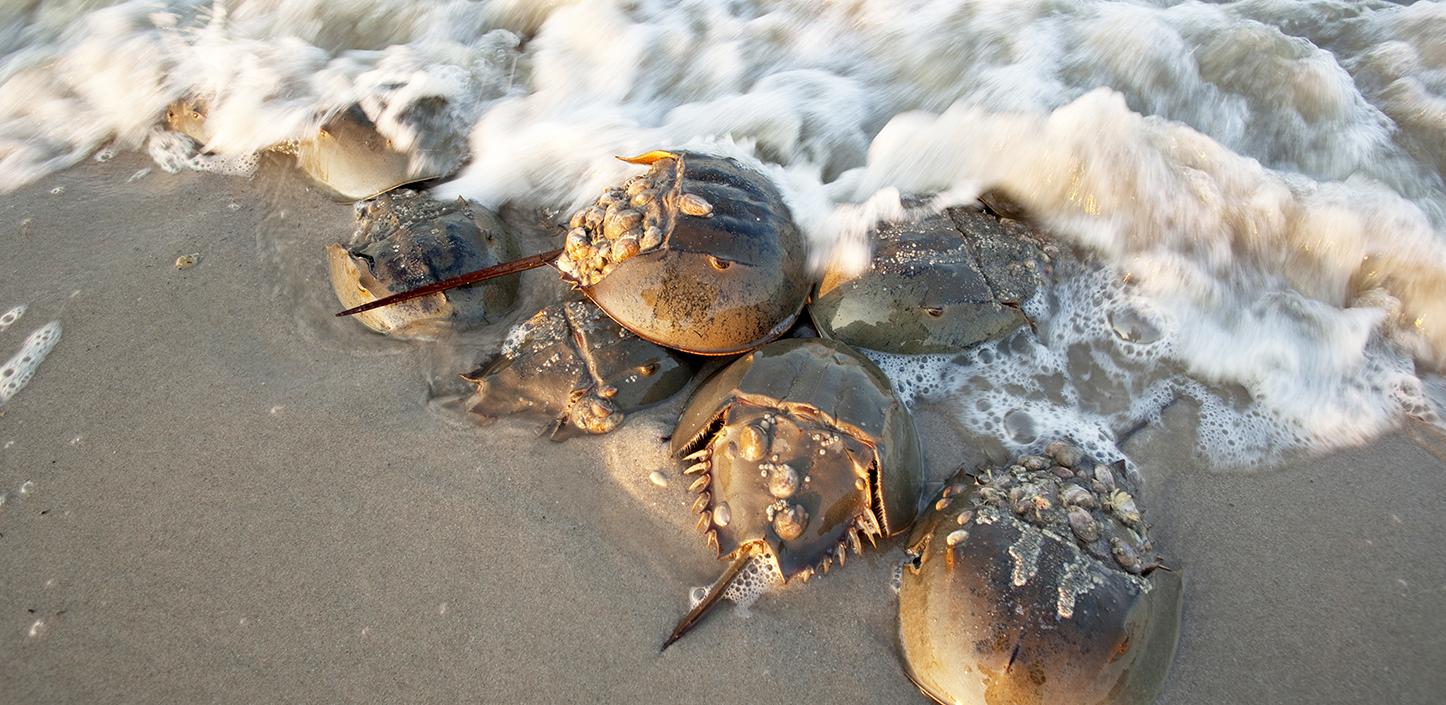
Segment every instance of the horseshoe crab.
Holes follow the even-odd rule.
[[[800,313],[808,293],[805,246],[785,203],[770,181],[733,159],[688,152],[654,151],[626,161],[649,165],[649,171],[603,193],[596,202],[572,215],[563,254],[556,262],[563,274],[614,319],[643,338],[684,351],[708,355],[734,354],[757,347],[785,333]]]
[[[1175,650],[1181,612],[1182,578],[1159,565],[1129,478],[1107,466],[1093,462],[1068,443],[1056,441],[1047,448],[1048,457],[1026,456],[1007,467],[955,476],[911,535],[899,596],[899,635],[906,672],[924,693],[941,704],[958,702],[1144,705],[1158,696]]]
[[[656,151],[623,160],[649,166],[649,171],[611,189],[570,218],[564,247],[488,270],[479,271],[340,313],[347,315],[444,289],[550,263],[570,282],[623,327],[646,340],[678,350],[703,355],[731,355],[756,348],[786,333],[800,315],[809,292],[804,241],[778,191],[765,177],[733,159],[690,152]]]
[[[914,220],[878,224],[870,234],[873,256],[868,270],[854,276],[832,267],[820,282],[809,312],[822,335],[867,349],[906,354],[958,352],[974,344],[1004,335],[1030,322],[1020,307],[1041,286],[1041,264],[1049,261],[1042,236],[1020,222],[973,209],[955,208]]]
[[[545,432],[557,441],[582,432],[597,434],[609,432],[622,423],[626,414],[666,399],[687,384],[694,371],[694,363],[682,355],[640,339],[620,327],[591,302],[574,300],[546,307],[511,330],[499,356],[474,374],[462,376],[477,388],[467,403],[468,410],[487,420],[503,415],[525,413],[546,415],[552,419]]]
[[[708,611],[748,563],[756,558],[771,562],[783,581],[826,573],[835,561],[842,567],[849,551],[862,552],[861,540],[874,541],[903,532],[914,520],[922,472],[920,445],[912,418],[881,371],[864,356],[840,343],[815,338],[776,341],[739,359],[700,386],[683,413],[672,438],[672,453],[693,464],[683,472],[696,477],[691,485],[698,528],[714,552],[731,563],[705,596],[680,622],[662,648],[675,642]]]
[[[461,160],[455,160],[449,165],[418,158],[396,149],[359,106],[353,106],[326,120],[312,137],[271,148],[275,151],[294,153],[299,168],[338,200],[353,201],[369,199],[398,187],[447,175]],[[190,97],[168,105],[165,122],[169,129],[187,135],[204,147],[214,136],[214,130],[208,122],[208,104],[203,98]]]
[[[401,186],[447,175],[450,170],[413,157],[405,152],[397,150],[391,141],[380,133],[375,125],[359,107],[354,106],[330,119],[319,128],[316,135],[296,144],[296,158],[298,167],[316,182],[330,191],[340,200],[353,201],[368,199]]]
[[[418,192],[402,189],[356,205],[357,226],[349,245],[331,244],[327,248],[332,287],[343,305],[355,305],[446,276],[514,257],[516,244],[508,230],[492,212],[464,201],[437,202]],[[357,318],[374,331],[400,338],[433,338],[455,326],[482,323],[513,306],[516,295],[516,280],[489,282],[414,299],[405,304],[367,312]]]
[[[165,116],[165,123],[168,129],[186,135],[200,145],[206,145],[213,136],[213,131],[209,129],[206,118],[208,113],[206,104],[203,100],[196,98],[186,98],[177,101],[168,106]]]

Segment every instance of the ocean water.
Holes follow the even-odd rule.
[[[689,147],[734,155],[758,167],[780,186],[812,244],[814,264],[864,262],[863,235],[875,220],[903,215],[901,195],[928,195],[930,209],[970,203],[985,189],[1001,188],[1083,257],[1057,287],[1029,304],[1040,328],[958,358],[878,358],[905,394],[952,408],[963,427],[1019,450],[1063,433],[1110,457],[1131,431],[1179,403],[1194,409],[1190,441],[1218,467],[1258,467],[1285,453],[1319,451],[1365,441],[1411,420],[1439,423],[1446,328],[1446,3],[1301,0],[1084,2],[1075,0],[580,0],[416,3],[410,0],[18,1],[0,6],[0,189],[12,189],[95,155],[130,149],[149,151],[161,167],[244,172],[263,148],[307,136],[330,116],[357,104],[418,162],[434,158],[424,146],[453,141],[470,145],[470,160],[435,195],[558,210],[574,207],[633,170],[612,157],[662,147]],[[168,103],[189,96],[207,100],[212,139],[199,149],[157,129]]]

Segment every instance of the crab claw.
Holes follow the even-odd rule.
[[[677,624],[670,635],[660,647],[660,653],[680,639],[708,613],[721,597],[728,587],[754,556],[751,551],[743,550],[738,552],[733,560],[720,576],[710,587],[705,597],[686,614]]]
[[[617,156],[616,158],[626,163],[642,165],[650,165],[663,160],[677,158],[676,154],[663,150],[655,150],[631,157],[621,156]]]

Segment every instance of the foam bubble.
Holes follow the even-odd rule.
[[[907,563],[912,562],[908,559],[898,563],[892,568],[888,584],[891,592],[896,596],[901,592],[903,581],[903,572]]]
[[[747,614],[747,610],[759,597],[784,584],[783,578],[772,558],[764,556],[755,556],[747,563],[734,580],[725,587],[722,598],[734,603],[743,614]],[[689,593],[690,608],[695,607],[708,596],[709,586],[693,587]]]
[[[61,327],[58,321],[52,321],[29,335],[18,352],[0,367],[0,405],[5,404],[19,392],[32,378],[36,370],[60,339]]]
[[[17,322],[23,316],[27,309],[26,304],[21,304],[13,307],[0,315],[0,331],[4,331]]]
[[[225,175],[249,177],[255,172],[259,162],[259,155],[253,152],[233,155],[201,153],[190,138],[180,134],[155,128],[150,134],[147,144],[148,153],[160,168],[169,173],[191,170]],[[149,170],[142,170],[132,175],[131,180],[144,177]]]

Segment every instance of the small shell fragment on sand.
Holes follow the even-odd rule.
[[[175,261],[174,265],[177,270],[186,270],[196,266],[199,262],[201,257],[198,252],[179,256]]]

